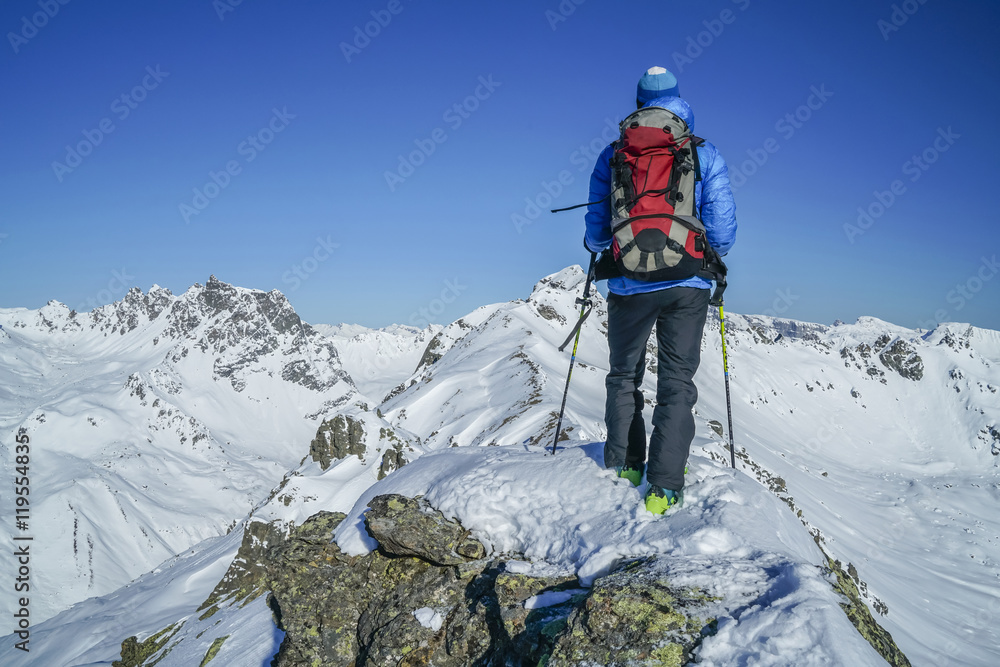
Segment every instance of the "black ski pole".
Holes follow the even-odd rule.
[[[720,330],[722,342],[723,365],[724,369],[727,409],[731,466],[735,469],[735,453],[729,371],[728,370],[728,358],[725,339],[725,329],[723,303],[723,295],[727,287],[728,268],[714,249],[710,247],[706,252],[707,270],[701,277],[716,281],[716,288],[709,301],[709,306],[719,307]]]
[[[735,470],[735,452],[733,432],[733,425],[729,376],[727,351],[725,341],[725,330],[723,304],[720,297],[718,304],[719,308],[720,328],[722,343],[722,347],[726,394],[729,435],[729,442],[731,457],[731,465]]]
[[[552,448],[553,455],[555,454],[561,430],[572,372],[574,365],[583,322],[590,313],[590,290],[595,271],[596,253],[591,253],[591,257],[585,286],[582,298],[577,298],[577,303],[581,304],[581,310],[580,317],[575,327],[575,339],[561,405]],[[569,337],[558,350],[563,351],[569,341]]]

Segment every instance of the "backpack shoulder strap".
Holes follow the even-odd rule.
[[[694,165],[695,167],[695,172],[696,182],[702,181],[702,177],[699,154],[697,149],[705,143],[705,139],[692,135],[691,139]]]

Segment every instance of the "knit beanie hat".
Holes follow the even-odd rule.
[[[640,107],[654,99],[666,96],[679,96],[678,83],[676,77],[663,67],[654,66],[648,69],[638,82],[637,91],[637,103]]]

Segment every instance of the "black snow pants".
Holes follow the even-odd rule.
[[[647,481],[662,488],[679,491],[684,487],[684,471],[695,429],[692,411],[698,396],[693,377],[700,363],[701,343],[710,295],[710,290],[688,287],[675,287],[651,292],[624,296],[609,293],[608,337],[610,352],[610,371],[607,378],[605,465],[609,468],[620,465],[639,467],[647,461]],[[644,401],[641,386],[645,368],[647,340],[655,323],[657,334],[657,392],[652,421],[653,427],[647,459],[646,434],[642,411]]]

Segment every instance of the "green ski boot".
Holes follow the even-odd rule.
[[[661,487],[650,484],[647,490],[645,498],[645,506],[648,511],[655,515],[662,515],[669,509],[681,507],[683,502],[683,492],[663,489]]]
[[[645,468],[645,464],[641,464],[639,467],[623,466],[615,466],[615,470],[618,477],[626,479],[631,482],[633,486],[638,487],[641,483]]]

